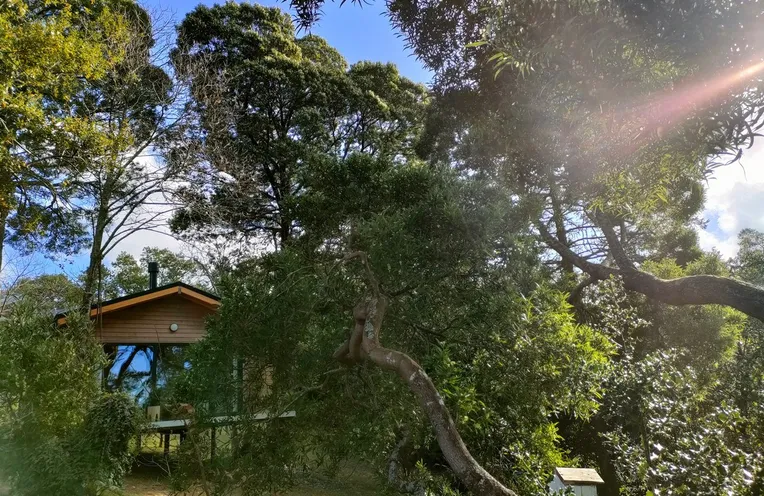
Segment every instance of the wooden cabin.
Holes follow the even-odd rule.
[[[181,282],[177,282],[157,287],[156,282],[157,266],[154,262],[149,266],[150,286],[148,290],[105,301],[91,307],[90,316],[94,319],[96,336],[101,343],[107,346],[126,345],[160,345],[167,344],[180,345],[193,343],[201,339],[205,334],[205,321],[208,316],[216,311],[220,304],[220,298],[208,292]],[[65,325],[67,317],[61,313],[57,318],[58,325]]]
[[[140,351],[146,354],[150,369],[141,373],[148,378],[148,395],[144,405],[149,422],[145,433],[158,433],[165,451],[165,456],[169,454],[170,436],[178,433],[183,440],[189,424],[187,418],[178,418],[161,403],[161,399],[150,393],[158,390],[158,367],[162,360],[163,352],[197,342],[206,335],[205,320],[220,307],[220,297],[180,281],[157,287],[158,264],[152,261],[148,266],[149,278],[149,289],[102,302],[91,307],[89,316],[93,319],[97,339],[103,345],[105,354],[110,357],[109,364],[102,374],[102,380],[105,387],[110,376],[116,376],[116,381],[131,368],[131,364]],[[210,426],[214,445],[215,427],[235,424],[239,418],[239,400],[233,399],[230,412],[211,419]],[[274,417],[266,412],[255,412],[249,417],[253,420],[262,420]],[[232,364],[232,373],[240,376],[246,372],[240,362]],[[64,326],[67,322],[67,314],[60,314],[56,316],[57,325]],[[277,415],[284,418],[296,416],[293,410]],[[141,435],[137,441],[139,451]]]
[[[96,337],[103,345],[118,345],[189,344],[200,340],[205,334],[205,320],[210,314],[214,313],[220,304],[219,297],[181,282],[177,282],[107,301],[92,307],[90,313],[95,322]],[[58,317],[58,325],[65,325],[67,316],[63,315]]]
[[[102,381],[105,387],[113,368],[118,370],[117,380],[130,369],[133,361],[140,352],[144,352],[149,363],[149,370],[141,373],[148,378],[148,389],[150,393],[157,390],[157,369],[163,353],[169,347],[180,347],[197,342],[205,336],[205,320],[220,307],[220,298],[206,291],[181,282],[157,286],[158,264],[152,261],[149,265],[149,288],[144,291],[101,302],[90,307],[90,316],[94,321],[94,327],[97,339],[103,346],[105,354],[110,357],[109,364],[102,374]],[[172,418],[159,403],[156,396],[147,397],[145,407],[149,422],[147,430],[162,435],[165,453],[169,452],[170,434],[180,434],[181,438],[185,435],[187,424],[185,420]],[[56,316],[57,325],[64,326],[67,322],[67,314],[60,314]],[[140,451],[140,435],[137,443]]]

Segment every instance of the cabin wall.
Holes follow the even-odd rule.
[[[106,344],[181,344],[196,342],[205,335],[205,320],[212,310],[186,299],[180,295],[173,295],[157,300],[148,302],[105,314],[95,320],[96,335],[100,342]],[[173,333],[169,326],[174,323],[178,325],[178,330]]]

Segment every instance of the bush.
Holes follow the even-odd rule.
[[[67,327],[60,329],[49,315],[40,315],[31,304],[22,302],[14,306],[10,315],[0,321],[0,475],[8,481],[14,495],[89,495],[119,484],[129,464],[128,442],[138,427],[137,408],[129,397],[119,394],[102,394],[99,387],[98,374],[104,364],[103,352],[93,337],[92,327],[86,319],[72,316]]]

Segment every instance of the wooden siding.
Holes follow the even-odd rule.
[[[95,320],[96,336],[103,344],[179,344],[196,342],[205,335],[205,318],[214,311],[177,294],[173,294],[168,296],[120,310],[107,313]],[[175,333],[169,330],[172,323],[178,324],[178,329]]]

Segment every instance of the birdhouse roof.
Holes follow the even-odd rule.
[[[596,470],[588,468],[571,468],[557,467],[555,469],[555,473],[562,482],[567,485],[591,485],[604,484],[604,480],[599,475]]]

